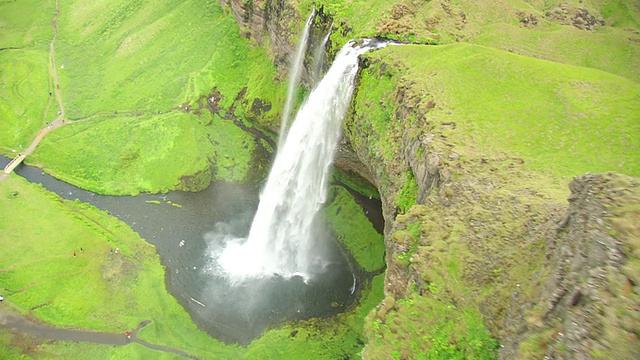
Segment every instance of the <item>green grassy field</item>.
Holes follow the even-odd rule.
[[[28,146],[41,128],[45,127],[45,121],[51,118],[45,116],[45,111],[49,105],[54,103],[54,99],[50,99],[48,84],[48,49],[45,45],[34,48],[26,49],[0,51],[0,115],[3,119],[0,123],[0,152],[6,153],[19,152]]]
[[[246,135],[242,135],[231,126],[205,114],[200,118],[157,114],[178,111],[180,103],[195,108],[197,99],[210,93],[214,87],[219,93],[218,104],[223,115],[231,106],[240,119],[247,115],[255,98],[259,96],[264,103],[271,104],[282,102],[283,88],[273,81],[275,70],[263,49],[249,47],[248,41],[240,36],[235,21],[223,12],[218,4],[212,1],[204,3],[171,1],[152,3],[118,1],[87,4],[76,2],[61,10],[59,25],[61,31],[57,49],[61,86],[68,116],[73,120],[105,112],[142,111],[148,113],[148,124],[164,124],[164,133],[138,126],[135,120],[129,123],[119,122],[117,128],[130,127],[132,133],[111,131],[106,138],[101,130],[116,129],[100,123],[100,137],[83,139],[96,145],[88,156],[76,156],[71,164],[60,164],[61,159],[74,152],[76,147],[43,146],[39,151],[38,164],[51,169],[56,175],[74,179],[76,183],[112,193],[155,192],[184,187],[178,181],[181,176],[196,176],[195,184],[186,188],[192,190],[202,189],[213,178],[235,181],[244,180],[253,146]],[[276,109],[264,114],[264,124],[274,125],[279,117]],[[247,91],[242,101],[234,102],[237,95],[246,87]],[[100,164],[96,163],[114,156],[119,158]],[[129,142],[132,134],[136,137],[133,143]],[[145,136],[146,129],[154,135]],[[127,142],[128,146],[117,146]]]
[[[134,116],[125,115],[118,117],[111,115],[71,124],[56,130],[44,139],[33,156],[29,158],[29,163],[39,165],[55,176],[80,187],[100,193],[117,194],[136,194],[140,192],[165,192],[172,189],[196,190],[205,187],[214,179],[241,181],[246,178],[254,147],[254,143],[250,136],[232,123],[207,114],[197,116],[175,111],[167,114]],[[181,181],[184,176],[191,179]]]
[[[640,34],[634,34],[635,31],[608,27],[592,32],[555,24],[550,24],[535,31],[533,35],[531,30],[512,24],[491,24],[485,26],[482,32],[468,41],[472,43],[492,47],[527,56],[606,71],[636,81],[640,81],[640,47],[636,44],[640,38]],[[638,40],[629,41],[630,37]]]
[[[62,7],[60,17],[60,39],[57,43],[58,63],[65,66],[60,71],[60,80],[69,117],[73,120],[103,111],[134,110],[166,111],[186,102],[192,102],[215,87],[223,94],[220,105],[228,107],[243,87],[248,85],[252,94],[259,94],[272,102],[281,100],[280,94],[271,78],[274,71],[263,50],[251,48],[239,35],[237,25],[232,17],[226,16],[215,1],[200,2],[166,1],[160,2],[97,1],[88,5],[84,2],[77,1]]]
[[[136,343],[121,347],[116,347],[108,345],[102,345],[71,342],[58,342],[54,344],[45,343],[41,347],[41,351],[36,356],[37,359],[70,359],[77,358],[79,354],[83,357],[98,359],[147,359],[170,360],[184,359],[184,357],[177,355],[153,350]]]
[[[48,45],[53,35],[53,30],[50,21],[54,17],[55,7],[55,2],[44,2],[37,0],[25,0],[18,2],[3,2],[0,6],[0,42],[0,48],[11,47],[16,47],[21,48],[25,47],[44,46]],[[25,13],[25,9],[29,9],[28,14]]]
[[[464,42],[492,47],[532,57],[598,69],[626,77],[635,81],[640,80],[640,37],[639,29],[640,8],[632,1],[593,0],[589,1],[536,1],[514,0],[480,1],[461,0],[453,2],[427,1],[423,2],[409,1],[359,1],[318,1],[316,6],[324,6],[325,11],[335,15],[337,20],[335,25],[343,31],[349,29],[350,33],[345,36],[341,31],[335,31],[331,38],[340,45],[349,38],[379,36],[413,42],[445,44]],[[606,26],[599,26],[590,31],[580,30],[572,26],[556,21],[546,14],[558,8],[563,4],[569,4],[571,9],[586,8],[590,14],[604,21]],[[536,26],[525,26],[519,20],[525,16],[536,17]],[[311,1],[300,1],[300,9],[312,8]],[[573,14],[569,14],[567,21],[571,22]],[[345,28],[341,21],[347,22]]]
[[[53,17],[55,4],[31,0],[0,4],[0,50],[0,76],[0,142],[0,153],[11,154],[27,147],[40,129],[45,126],[45,121],[50,120],[56,115],[57,107],[45,113],[54,103],[54,99],[49,99],[50,85],[48,71],[48,45],[53,35],[52,27],[50,22]],[[32,9],[25,15],[25,7]]]
[[[448,141],[455,146],[452,150],[464,155],[467,145],[475,145],[490,153],[494,151],[509,153],[524,158],[529,169],[546,172],[561,177],[575,176],[588,171],[597,172],[614,171],[636,176],[640,175],[640,105],[640,85],[621,77],[600,71],[535,59],[485,47],[464,44],[434,47],[414,46],[392,46],[371,56],[377,61],[387,62],[395,68],[389,74],[408,85],[410,96],[424,94],[418,109],[426,112],[425,119],[431,128],[447,128],[446,124],[455,123],[455,129],[447,132]],[[374,98],[363,100],[367,103],[390,100],[395,89],[381,86],[378,73],[365,72],[362,82],[365,90],[360,90],[359,94],[370,94]],[[384,153],[384,147],[393,142],[393,135],[386,132],[390,119],[381,117],[371,125],[381,139],[379,152]]]
[[[88,2],[61,3],[57,24],[59,35],[55,43],[59,85],[49,81],[48,41],[53,37],[53,8],[33,5],[38,11],[17,13],[18,7],[9,3],[0,5],[0,23],[8,32],[0,41],[3,46],[22,48],[0,51],[0,95],[0,114],[6,120],[0,123],[0,152],[10,155],[28,145],[39,129],[54,118],[58,108],[48,91],[60,85],[67,120],[87,120],[76,131],[91,134],[91,139],[78,135],[70,137],[68,127],[51,136],[56,146],[42,145],[32,162],[49,170],[55,175],[92,190],[115,194],[133,194],[143,191],[159,192],[177,188],[193,190],[202,189],[213,178],[234,181],[244,181],[254,144],[231,125],[212,118],[207,109],[198,110],[198,99],[215,91],[220,114],[231,111],[250,127],[247,118],[255,119],[256,115],[251,110],[254,100],[259,97],[264,105],[283,103],[284,87],[275,81],[275,67],[268,58],[265,49],[250,47],[248,41],[240,36],[237,24],[215,1],[201,2],[164,1],[160,3],[116,1]],[[279,106],[261,114],[262,126],[277,128]],[[184,111],[184,104],[201,115],[188,117],[176,113]],[[119,113],[118,120],[106,126],[104,115]],[[141,126],[138,117],[123,117],[122,114],[144,114],[145,125]],[[183,175],[194,179],[187,187],[179,181]],[[244,91],[244,96],[237,101],[237,95]],[[57,136],[70,139],[66,142]]]
[[[22,313],[28,313],[49,323],[62,327],[76,327],[120,333],[147,319],[154,321],[148,328],[141,331],[140,337],[154,343],[170,344],[178,347],[185,346],[182,334],[189,333],[189,349],[204,354],[207,347],[221,345],[197,329],[181,306],[166,291],[164,284],[164,272],[154,247],[145,242],[125,224],[103,212],[85,204],[63,200],[38,186],[30,184],[14,174],[0,185],[0,213],[1,245],[5,250],[0,257],[0,281],[5,289],[6,302]],[[120,247],[120,254],[111,256],[108,251]],[[174,331],[153,331],[170,327]]]

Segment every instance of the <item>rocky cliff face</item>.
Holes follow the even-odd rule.
[[[231,10],[240,27],[242,35],[254,41],[258,46],[266,46],[272,59],[278,67],[281,80],[286,80],[291,59],[295,53],[298,39],[304,19],[302,19],[310,14],[300,14],[296,3],[286,0],[220,0],[222,6]],[[310,46],[307,52],[307,58],[313,58],[313,50],[315,45],[321,43],[331,26],[331,19],[322,10],[316,11],[309,37]],[[305,72],[302,77],[308,84],[311,80],[310,75]],[[306,58],[305,62],[309,62]]]
[[[640,311],[640,181],[616,174],[587,174],[574,180],[570,185],[571,191],[566,215],[547,239],[547,257],[542,272],[549,274],[533,297],[530,307],[524,312],[514,313],[508,322],[520,325],[519,334],[504,340],[501,358],[510,359],[525,354],[532,358],[565,359],[591,359],[595,358],[632,359],[640,358]]]
[[[374,58],[365,65],[352,116],[345,124],[347,138],[381,192],[386,223],[387,268],[385,286],[387,297],[371,320],[368,336],[367,357],[376,358],[387,351],[400,348],[401,357],[410,358],[433,351],[438,338],[426,329],[436,329],[443,324],[455,324],[456,331],[444,339],[466,356],[479,356],[476,350],[464,347],[477,332],[461,314],[480,314],[488,330],[502,345],[499,355],[504,359],[521,358],[634,358],[638,356],[638,259],[639,217],[640,194],[637,180],[614,174],[586,175],[572,182],[568,209],[565,194],[549,194],[548,179],[526,170],[523,159],[502,154],[487,155],[467,143],[463,147],[448,140],[456,130],[456,122],[439,122],[429,113],[436,105],[429,92],[407,77],[397,77],[401,69]],[[371,97],[390,76],[396,79],[395,89],[385,98]],[[406,321],[421,308],[420,328]],[[423,346],[416,338],[432,338],[432,346]],[[444,309],[456,309],[443,318]]]
[[[639,285],[640,188],[636,180],[614,174],[582,176],[572,183],[568,209],[564,199],[567,195],[549,194],[545,178],[525,170],[523,159],[503,154],[486,155],[467,144],[461,153],[447,137],[456,130],[456,123],[434,121],[428,114],[437,106],[434,97],[407,77],[395,77],[400,71],[388,63],[365,63],[369,84],[395,80],[394,92],[385,98],[372,98],[363,92],[376,91],[370,87],[355,95],[351,115],[345,122],[345,136],[339,148],[336,163],[341,167],[352,170],[376,185],[380,193],[385,221],[385,240],[387,251],[386,298],[370,319],[366,332],[368,341],[365,357],[377,358],[393,350],[403,358],[410,358],[439,349],[437,336],[444,336],[444,348],[457,347],[464,356],[478,357],[490,352],[503,358],[605,358],[610,355],[622,359],[639,357]],[[268,46],[284,77],[294,42],[291,23],[300,24],[304,21],[286,1],[248,1],[227,0],[246,36]],[[312,38],[324,36],[332,19],[325,17],[315,22]],[[502,345],[499,350],[490,348],[485,327]],[[442,330],[443,324],[452,324],[452,334]],[[386,118],[385,124],[375,123],[374,117]]]
[[[230,9],[239,25],[243,36],[256,42],[256,44],[262,46],[269,43],[270,55],[273,60],[279,67],[281,75],[285,79],[290,56],[295,51],[291,24],[298,24],[302,22],[298,15],[298,11],[290,3],[285,0],[220,0],[222,7]]]

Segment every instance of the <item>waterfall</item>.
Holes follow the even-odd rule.
[[[280,134],[279,136],[278,147],[282,146],[283,139],[285,138],[290,116],[291,116],[291,111],[295,97],[294,95],[298,86],[300,79],[300,74],[303,67],[304,54],[305,54],[307,47],[310,27],[315,16],[315,6],[305,24],[305,26],[301,35],[295,57],[292,62],[289,76],[289,80],[286,99],[281,120]]]
[[[326,74],[301,107],[286,137],[286,141],[278,150],[274,164],[260,198],[260,202],[247,239],[238,239],[228,242],[218,258],[218,264],[232,282],[239,282],[246,279],[277,275],[287,278],[298,275],[307,280],[322,272],[325,265],[320,245],[314,235],[314,218],[326,199],[329,172],[335,147],[341,134],[341,121],[349,105],[354,85],[354,79],[358,69],[358,56],[369,49],[368,45],[360,46],[348,43],[340,52]]]
[[[312,71],[311,73],[314,86],[319,81],[324,63],[325,47],[328,40],[332,32],[333,23],[332,23],[327,33],[320,44],[319,43],[314,52],[314,57],[312,67]]]

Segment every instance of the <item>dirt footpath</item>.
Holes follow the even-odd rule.
[[[51,340],[85,342],[122,346],[134,342],[138,343],[146,347],[154,350],[172,353],[188,358],[195,359],[199,359],[180,350],[164,346],[153,345],[137,338],[137,333],[152,321],[147,320],[140,323],[137,328],[133,330],[130,338],[127,338],[124,333],[120,334],[88,331],[89,330],[70,330],[51,327],[33,322],[21,316],[6,311],[0,310],[0,326],[6,327],[12,329],[37,337]]]

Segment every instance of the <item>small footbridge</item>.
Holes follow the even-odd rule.
[[[9,174],[14,171],[17,166],[21,164],[24,159],[26,158],[26,154],[20,153],[18,156],[13,159],[5,166],[4,170],[4,174]]]
[[[20,153],[6,165],[3,171],[0,175],[0,181],[4,179],[8,175],[14,171],[16,167],[17,167],[23,162],[26,157],[32,153],[43,138],[47,134],[52,130],[58,127],[62,126],[66,124],[64,120],[61,120],[61,115],[57,119],[50,123],[47,123],[47,126],[39,132],[33,141],[24,151]]]

